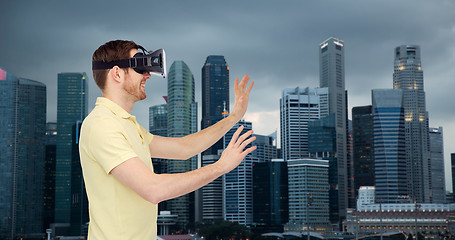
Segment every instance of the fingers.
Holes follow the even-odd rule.
[[[252,135],[253,131],[251,130],[247,132],[240,136],[236,142],[236,145],[241,145],[245,140],[247,138]]]
[[[250,78],[249,76],[245,74],[240,83],[239,82],[238,78],[235,79],[234,90],[236,93],[239,89],[242,92],[244,92],[248,83]]]
[[[254,81],[252,81],[249,86],[247,90],[247,95],[249,95],[253,87],[254,83]]]
[[[256,137],[254,136],[252,137],[251,137],[241,143],[240,148],[240,149],[244,149],[247,145],[251,143],[255,140],[256,140]]]
[[[236,131],[233,135],[231,140],[229,144],[227,145],[231,146],[235,144],[237,140],[237,139],[242,131],[244,127],[242,124]]]
[[[240,135],[245,126],[240,126],[233,135],[231,140],[228,146],[223,152],[222,156],[219,161],[225,173],[229,172],[240,164],[246,156],[252,152],[257,149],[257,146],[253,146],[246,149],[244,148],[246,147],[255,140],[256,140],[256,136],[250,137],[253,133],[252,129],[241,135]]]
[[[241,156],[243,160],[248,154],[249,154],[258,148],[256,147],[258,146],[253,146],[249,148],[244,151]]]
[[[231,147],[235,147],[243,150],[246,146],[256,140],[256,137],[250,137],[253,133],[253,131],[251,130],[245,133],[239,137],[240,134],[244,127],[242,126],[240,126],[233,135],[233,136],[229,144]]]
[[[241,88],[241,89],[243,93],[248,83],[250,78],[249,77],[249,76],[245,74],[242,80],[239,85]]]

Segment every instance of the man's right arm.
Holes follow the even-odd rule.
[[[239,165],[246,155],[255,150],[256,146],[245,149],[246,146],[255,140],[255,137],[247,138],[252,134],[252,130],[240,136],[243,127],[240,127],[235,133],[231,141],[227,147],[223,152],[219,160],[213,164],[202,167],[193,171],[183,173],[171,174],[156,174],[152,171],[138,158],[132,158],[115,167],[110,173],[120,181],[148,201],[157,204],[163,201],[184,195],[198,189],[211,182],[220,176],[232,170]]]
[[[252,82],[248,85],[250,77],[246,74],[240,82],[237,77],[234,84],[235,101],[233,111],[225,118],[210,126],[195,133],[182,137],[175,138],[155,136],[149,146],[152,157],[168,159],[178,159],[185,160],[202,152],[214,144],[228,132],[244,115],[247,109],[249,99],[249,95],[255,82]]]

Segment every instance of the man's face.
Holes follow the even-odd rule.
[[[135,101],[139,101],[144,99],[146,98],[145,87],[146,80],[150,78],[150,76],[151,76],[149,72],[142,74],[137,73],[135,70],[130,68],[127,73],[125,71],[125,79],[124,90],[130,94],[135,100]],[[139,51],[136,49],[132,49],[130,52],[130,57],[133,57]]]

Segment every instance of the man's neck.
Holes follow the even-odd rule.
[[[127,98],[128,97],[122,97],[121,94],[111,94],[103,92],[101,96],[110,100],[115,103],[121,107],[126,111],[131,114],[131,112],[134,106],[135,101],[132,100]]]

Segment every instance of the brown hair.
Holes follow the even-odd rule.
[[[106,43],[102,45],[94,52],[92,57],[92,61],[100,61],[109,62],[117,60],[128,59],[130,58],[130,49],[138,49],[142,48],[141,46],[132,41],[119,40],[115,40]],[[95,82],[102,91],[105,86],[107,75],[110,69],[102,69],[100,70],[93,70],[93,75]],[[124,69],[127,71],[129,69]]]

